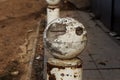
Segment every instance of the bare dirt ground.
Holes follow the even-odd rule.
[[[23,18],[8,20],[9,21],[0,22],[0,24],[4,24],[0,27],[1,28],[0,31],[0,57],[1,55],[0,61],[0,80],[5,80],[1,78],[5,77],[8,78],[5,76],[9,75],[13,75],[13,76],[19,73],[20,74],[24,73],[24,62],[28,61],[27,60],[23,58],[28,58],[24,56],[28,56],[21,53],[23,53],[25,48],[26,48],[27,44],[26,45],[22,47],[26,42],[27,36],[28,38],[28,33],[31,32],[35,32],[37,25],[38,20],[35,20],[34,16],[32,16],[28,18]],[[13,80],[11,79],[5,79],[6,80]],[[18,72],[18,73],[16,72],[17,70]],[[18,80],[17,78],[16,80]],[[23,60],[25,61],[22,61]]]
[[[25,71],[25,66],[27,62],[28,61],[26,56],[30,57],[29,56],[29,54],[23,54],[25,50],[23,49],[26,49],[27,43],[26,43],[28,39],[29,33],[31,34],[36,32],[37,24],[39,20],[43,18],[43,15],[45,11],[44,6],[46,5],[44,1],[45,0],[39,0],[41,1],[35,0],[19,0],[21,1],[15,0],[0,0],[0,57],[0,80],[20,80],[21,76],[24,75]]]

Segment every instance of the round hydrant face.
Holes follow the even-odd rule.
[[[80,23],[72,18],[59,18],[55,20],[50,23],[46,28],[44,34],[44,39],[45,45],[52,55],[57,58],[62,59],[69,59],[73,58],[77,56],[82,52],[86,45],[87,41],[87,33],[84,26]]]

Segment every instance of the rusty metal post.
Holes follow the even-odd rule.
[[[82,80],[82,70],[83,72],[82,67],[82,63],[80,62],[83,62],[79,59],[75,58],[76,59],[62,60],[53,58],[49,58],[48,60],[47,67],[47,80]]]
[[[48,24],[53,20],[59,18],[59,6],[57,4],[61,1],[59,0],[46,0],[47,4],[48,2],[47,13],[47,24]]]
[[[82,61],[78,58],[77,57],[84,49],[86,45],[87,41],[87,33],[84,26],[79,22],[76,20],[72,18],[66,17],[68,18],[58,18],[54,20],[49,24],[47,26],[44,32],[44,42],[45,46],[50,54],[55,58],[48,58],[47,65],[47,80],[82,80]]]

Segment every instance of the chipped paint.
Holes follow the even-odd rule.
[[[81,67],[82,64],[80,59],[74,58],[76,59],[66,60],[62,60],[51,58],[48,60],[47,67],[47,80],[82,80],[82,65]]]
[[[75,57],[79,55],[84,49],[86,45],[87,41],[87,33],[84,26],[83,25],[83,24],[72,18],[66,17],[68,18],[59,18],[54,20],[49,24],[48,25],[45,30],[44,35],[44,39],[45,45],[52,55],[57,58],[64,59],[70,59]]]

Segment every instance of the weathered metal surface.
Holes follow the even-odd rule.
[[[56,6],[51,7],[53,6],[49,6],[47,9],[47,24],[48,24],[53,20],[59,18],[59,8]]]
[[[75,57],[81,53],[85,47],[87,42],[87,33],[84,26],[80,23],[72,18],[66,17],[68,18],[59,18],[55,20],[54,20],[49,24],[48,25],[45,30],[44,35],[44,41],[45,45],[52,55],[57,58],[64,59],[70,59]]]
[[[47,80],[82,80],[82,62],[80,59],[74,58],[76,59],[66,60],[62,60],[51,58],[48,60],[47,67]]]
[[[46,0],[47,4],[48,2],[47,15],[47,24],[48,24],[53,20],[59,18],[59,7],[56,5],[61,1],[59,0]]]
[[[50,5],[56,5],[61,1],[59,0],[46,0],[46,2]]]

